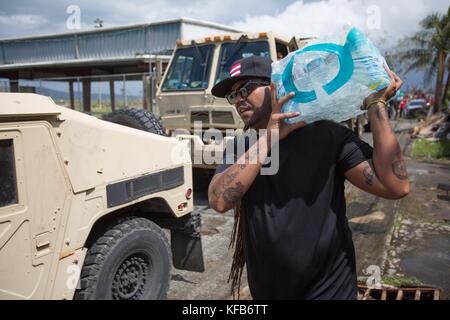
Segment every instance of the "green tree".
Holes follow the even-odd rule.
[[[399,54],[400,61],[407,64],[406,73],[414,69],[419,70],[425,70],[425,81],[430,82],[434,76],[436,76],[435,89],[435,102],[433,108],[433,113],[439,112],[444,98],[443,94],[444,78],[446,69],[450,66],[449,58],[450,48],[450,5],[445,14],[435,13],[428,16],[420,22],[421,29],[412,36],[402,40],[399,46],[400,49]],[[448,75],[446,81],[448,84]]]
[[[444,88],[444,92],[442,100],[443,105],[445,103],[446,103],[448,97],[450,86],[450,59],[448,56],[447,61],[447,78],[446,83]]]

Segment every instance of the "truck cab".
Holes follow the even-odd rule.
[[[236,109],[223,98],[216,98],[211,94],[211,90],[214,85],[228,76],[232,64],[237,60],[254,55],[268,57],[273,61],[283,58],[290,52],[296,50],[305,44],[307,39],[290,39],[268,32],[214,36],[190,41],[177,41],[177,46],[157,92],[157,111],[164,126],[170,135],[175,135],[181,140],[190,140],[192,153],[204,151],[215,153],[221,153],[228,137],[220,141],[210,139],[200,134],[210,129],[214,129],[223,133],[228,129],[243,129],[244,124]],[[192,166],[202,168],[214,168],[214,164],[195,161]],[[196,129],[195,125],[201,125],[200,130]]]

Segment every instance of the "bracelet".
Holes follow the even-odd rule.
[[[386,101],[385,101],[381,99],[378,100],[373,101],[368,105],[363,105],[361,108],[361,110],[368,110],[371,106],[375,104],[380,103],[384,104],[385,108],[387,105]]]

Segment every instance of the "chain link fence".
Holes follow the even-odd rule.
[[[16,80],[0,79],[0,92],[9,92],[14,91],[40,94],[51,97],[56,104],[101,117],[102,115],[124,107],[145,108],[152,110],[155,104],[156,86],[149,73],[128,73],[130,74],[98,75],[94,76],[50,78],[29,80],[22,79]],[[83,95],[83,90],[87,91]],[[83,98],[87,98],[85,103]]]

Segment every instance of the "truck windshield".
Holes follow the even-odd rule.
[[[227,43],[223,43],[221,47],[218,70],[215,83],[217,83],[225,78],[229,77],[229,72],[232,64],[236,61],[240,59],[255,55],[259,56],[270,57],[269,43],[266,41],[248,42],[244,41],[240,43],[233,42]]]
[[[195,46],[187,48],[179,48],[176,52],[169,70],[162,87],[162,91],[182,91],[203,90],[208,87],[208,81],[210,70],[210,61],[212,57],[214,45],[204,45],[200,46]]]

